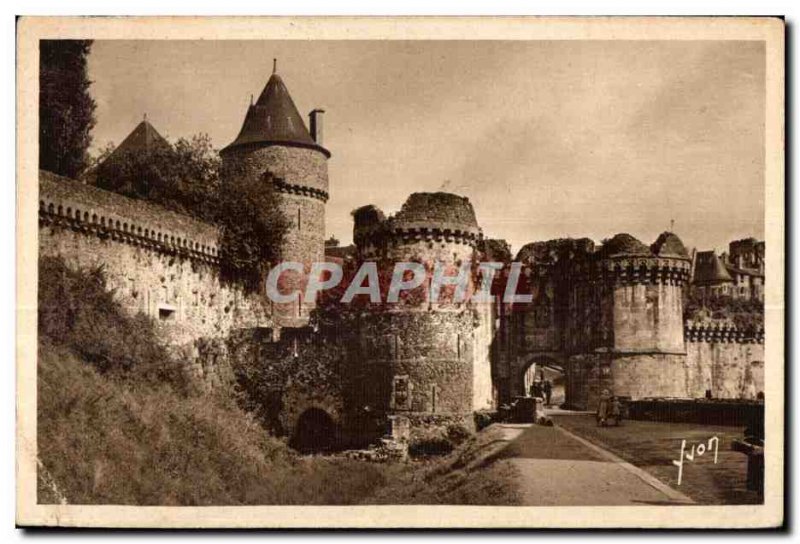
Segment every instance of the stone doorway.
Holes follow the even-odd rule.
[[[333,451],[338,447],[339,439],[338,427],[330,415],[324,410],[317,408],[310,408],[302,413],[297,422],[290,444],[292,448],[302,453],[321,453]]]
[[[522,383],[525,396],[531,396],[532,388],[535,380],[541,382],[542,378],[550,382],[551,386],[551,406],[559,406],[565,402],[566,377],[562,368],[548,360],[542,360],[538,359],[530,362],[522,374]]]

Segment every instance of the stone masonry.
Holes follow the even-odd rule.
[[[230,357],[243,357],[265,368],[271,380],[261,402],[274,430],[294,436],[305,421],[319,421],[323,413],[341,436],[377,436],[392,429],[457,423],[471,428],[474,411],[493,409],[526,392],[525,376],[532,364],[548,365],[564,372],[568,405],[581,408],[593,408],[603,390],[634,399],[653,396],[698,397],[752,398],[763,389],[763,334],[746,334],[727,326],[683,323],[682,294],[693,264],[678,236],[665,232],[649,247],[628,234],[619,234],[597,246],[589,239],[536,242],[524,246],[514,259],[524,267],[519,292],[532,295],[532,303],[503,304],[496,295],[492,303],[430,301],[427,283],[420,294],[394,306],[342,312],[324,326],[313,325],[317,300],[276,307],[260,293],[248,293],[221,281],[217,228],[153,205],[42,172],[39,181],[39,249],[42,256],[58,255],[79,266],[105,265],[109,282],[130,312],[142,312],[156,320],[168,343],[180,349],[197,375],[211,382],[220,379],[220,358],[208,364],[207,346],[235,338],[239,344]],[[244,175],[254,183],[274,183],[291,228],[281,252],[282,260],[310,263],[325,260],[325,207],[329,194],[327,162],[331,154],[322,145],[322,111],[313,110],[310,134],[280,78],[274,73],[258,100],[249,107],[240,133],[222,152],[224,175]],[[439,262],[456,272],[461,265],[494,258],[488,248],[504,246],[484,239],[472,205],[465,197],[446,193],[414,193],[391,218],[373,205],[354,210],[354,264],[370,261],[387,264],[403,261],[419,262],[429,271]]]

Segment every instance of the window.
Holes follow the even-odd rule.
[[[395,376],[392,385],[392,392],[391,407],[395,410],[411,410],[411,396],[412,384],[410,383],[409,376],[405,375],[403,376]]]
[[[174,320],[175,316],[175,310],[172,308],[164,307],[160,307],[158,311],[159,315],[159,319],[163,321],[170,321]]]

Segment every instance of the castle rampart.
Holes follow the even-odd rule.
[[[166,339],[205,379],[221,379],[214,345],[226,342],[226,358],[253,370],[259,415],[272,429],[301,438],[304,425],[323,425],[350,439],[381,434],[390,420],[394,436],[407,429],[471,422],[473,411],[490,409],[528,392],[535,362],[564,371],[567,405],[593,409],[603,392],[634,399],[650,397],[685,397],[753,398],[764,388],[763,332],[744,332],[729,324],[683,323],[683,290],[691,275],[692,262],[679,237],[666,231],[649,247],[628,234],[619,234],[597,246],[589,239],[537,242],[524,246],[515,259],[524,266],[517,293],[531,294],[531,303],[481,303],[430,298],[431,279],[399,304],[320,308],[319,328],[308,326],[316,300],[274,304],[221,279],[219,228],[142,200],[132,199],[44,172],[40,174],[39,246],[41,256],[61,256],[74,266],[104,265],[110,285],[125,308],[151,316]],[[289,228],[279,252],[281,260],[311,264],[325,261],[325,209],[329,197],[328,152],[322,145],[322,110],[312,110],[310,134],[281,79],[274,72],[257,102],[249,106],[239,136],[222,151],[222,185],[272,183]],[[477,258],[488,246],[468,198],[441,192],[411,194],[397,214],[388,217],[374,205],[354,210],[355,262],[376,261],[382,266],[405,262],[422,263],[430,275],[438,264],[454,276],[463,264],[471,264],[468,293],[475,288]],[[763,266],[763,245],[731,245],[741,263]],[[302,291],[305,283],[302,273],[281,286]],[[506,244],[495,244],[505,263],[512,259]]]
[[[594,407],[603,391],[634,399],[657,396],[690,398],[704,396],[709,389],[714,396],[736,397],[742,395],[742,383],[763,384],[763,336],[737,330],[730,325],[683,324],[683,290],[690,278],[691,261],[681,241],[673,233],[664,233],[649,247],[627,234],[618,234],[596,249],[588,240],[558,240],[529,244],[522,249],[517,257],[526,267],[526,287],[533,298],[532,304],[514,306],[511,322],[513,330],[508,371],[497,372],[509,378],[508,391],[500,395],[505,398],[527,392],[527,369],[535,362],[561,367],[565,370],[567,403],[580,408]],[[751,358],[752,365],[726,363],[726,356],[731,362]]]
[[[218,229],[213,226],[145,201],[132,199],[46,172],[40,172],[39,199],[40,222],[73,228],[88,234],[138,246],[169,254],[178,254],[200,262],[218,264]]]
[[[165,339],[200,374],[212,380],[216,371],[202,355],[202,347],[225,338],[234,328],[272,327],[269,304],[259,296],[248,294],[238,287],[220,281],[218,235],[216,227],[155,205],[42,172],[40,176],[39,248],[41,256],[60,256],[73,266],[104,266],[109,286],[115,289],[118,299],[132,313],[141,312],[155,319]]]

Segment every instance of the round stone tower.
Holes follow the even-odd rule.
[[[594,408],[603,392],[635,399],[653,396],[686,397],[686,352],[684,343],[682,290],[689,278],[691,261],[683,244],[674,233],[665,232],[649,247],[627,233],[618,234],[606,242],[593,255],[574,263],[571,302],[570,382],[568,389],[568,402],[576,406]]]
[[[235,140],[221,151],[223,163],[223,178],[231,176],[244,176],[256,183],[272,183],[281,195],[281,208],[287,219],[290,227],[283,245],[280,249],[281,260],[304,263],[307,272],[311,263],[324,260],[325,219],[325,205],[328,199],[328,176],[327,161],[332,154],[322,146],[322,110],[316,109],[309,113],[311,131],[308,130],[281,77],[274,71],[257,101],[249,106],[240,132]],[[299,299],[297,303],[275,308],[285,323],[306,321],[315,302]],[[303,279],[297,278],[290,287],[301,286]]]
[[[361,377],[364,384],[361,390],[368,393],[363,402],[373,411],[387,416],[395,429],[398,421],[411,423],[411,430],[457,422],[471,425],[473,411],[490,406],[492,393],[488,357],[484,350],[480,314],[467,302],[458,303],[443,292],[440,304],[433,303],[429,297],[434,265],[447,266],[447,276],[455,276],[461,266],[470,265],[481,234],[472,205],[467,198],[447,193],[415,193],[410,196],[396,215],[388,218],[375,206],[366,206],[355,211],[354,239],[360,259],[379,262],[388,268],[399,262],[423,263],[427,272],[426,282],[422,286],[428,295],[389,305],[361,320],[361,335],[364,340]]]

